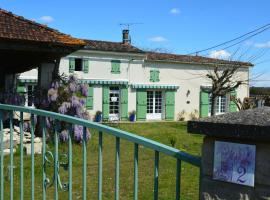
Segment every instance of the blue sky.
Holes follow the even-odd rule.
[[[257,1],[251,0],[228,0],[224,1],[210,0],[199,1],[197,0],[188,0],[184,1],[176,0],[116,0],[112,1],[106,0],[79,0],[75,1],[67,0],[0,0],[0,7],[33,20],[40,22],[76,37],[82,38],[115,41],[121,41],[121,27],[118,23],[135,22],[143,23],[136,25],[130,27],[131,32],[132,42],[135,46],[143,48],[152,49],[160,48],[173,53],[186,54],[212,46],[231,39],[264,25],[270,22],[270,12],[269,14],[270,0],[264,0]],[[240,60],[249,60],[254,56],[259,57],[253,61],[256,65],[252,71],[252,80],[256,77],[252,84],[263,86],[270,85],[270,30],[261,34],[242,43],[234,48],[227,49],[222,51],[222,48],[200,54],[206,56],[222,56],[225,58],[234,53],[238,49],[237,53],[233,58],[237,59],[243,54],[245,55]]]

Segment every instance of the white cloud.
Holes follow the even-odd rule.
[[[172,8],[170,11],[171,14],[176,15],[180,14],[181,13],[179,9],[177,8]]]
[[[257,48],[270,48],[270,41],[262,43],[257,43],[253,45]]]
[[[53,17],[49,16],[43,16],[39,18],[40,21],[44,23],[52,23],[50,22],[54,21]]]
[[[225,50],[213,50],[215,51],[211,51],[209,55],[209,57],[213,58],[222,59],[229,59],[231,55],[231,53]]]
[[[149,38],[149,41],[156,42],[165,42],[169,40],[162,36],[156,36],[154,37]]]

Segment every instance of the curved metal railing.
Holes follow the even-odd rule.
[[[31,198],[34,199],[35,178],[34,171],[34,166],[35,162],[34,157],[34,115],[41,117],[41,122],[43,142],[42,152],[43,162],[43,167],[45,166],[49,156],[46,153],[46,118],[50,118],[54,120],[66,122],[71,124],[83,126],[83,139],[82,144],[83,152],[82,177],[83,175],[82,186],[82,198],[86,200],[86,166],[87,162],[86,139],[86,129],[88,128],[97,130],[99,133],[98,158],[98,199],[102,200],[102,155],[103,133],[105,133],[116,137],[115,186],[115,199],[119,199],[120,157],[120,140],[122,139],[134,143],[134,200],[138,199],[138,147],[143,146],[155,151],[154,186],[154,199],[158,199],[159,158],[159,153],[163,153],[176,159],[176,200],[180,199],[180,192],[181,162],[184,161],[200,168],[201,164],[200,158],[152,140],[124,131],[97,123],[74,117],[48,111],[24,107],[2,104],[0,104],[0,142],[1,146],[0,165],[0,199],[4,200],[3,163],[3,115],[4,111],[9,113],[10,137],[10,166],[14,166],[13,165],[13,112],[20,112],[20,139],[23,141],[23,114],[28,112],[31,116],[31,126],[30,130],[31,136]],[[54,198],[58,199],[59,178],[57,172],[59,168],[58,139],[58,134],[55,130],[54,137],[54,142],[55,148],[53,166],[54,164],[54,176],[53,180],[54,190]],[[70,128],[68,143],[68,163],[71,163],[68,167],[68,171],[69,177],[68,184],[64,186],[69,193],[69,199],[72,199],[72,140]],[[20,196],[22,200],[24,195],[23,186],[24,182],[23,165],[23,142],[20,143]],[[14,176],[12,167],[10,169],[10,198],[13,199],[13,176]],[[46,181],[49,182],[43,169],[43,199],[46,199]]]

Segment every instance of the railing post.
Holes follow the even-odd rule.
[[[13,111],[11,111],[9,112],[10,124],[10,164],[9,168],[10,172],[10,199],[13,200],[13,176],[14,176],[13,172],[14,168],[13,157],[14,157],[13,152],[13,146],[14,148],[13,139],[13,130],[14,132],[13,127]]]
[[[45,161],[46,145],[46,118],[44,117],[43,116],[41,124],[42,126],[42,162],[43,170],[42,168],[43,173],[42,184],[43,196],[43,200],[46,200],[46,186],[45,184],[46,180],[45,165]]]
[[[102,200],[102,170],[103,166],[101,165],[103,165],[102,160],[102,154],[103,138],[103,133],[101,132],[99,132],[99,147],[98,162],[98,200]]]
[[[135,143],[134,146],[134,200],[138,200],[138,144]]]
[[[177,159],[176,174],[176,200],[180,200],[181,186],[181,160],[179,159]]]
[[[34,196],[35,188],[34,190],[35,184],[35,178],[34,161],[34,136],[35,138],[34,131],[34,127],[35,125],[34,120],[34,116],[35,115],[31,114],[30,133],[31,131],[31,199],[34,200]]]
[[[68,133],[69,133],[68,146],[68,165],[69,163],[68,169],[68,173],[69,179],[68,183],[69,191],[68,189],[69,195],[69,200],[73,199],[72,198],[72,139],[73,141],[72,135],[73,137],[72,132],[72,125],[70,125]]]
[[[115,166],[116,164],[115,169],[115,200],[119,200],[119,179],[120,171],[119,173],[120,169],[120,138],[118,137],[116,137],[116,158],[115,163],[116,161]]]
[[[24,198],[24,173],[23,152],[24,154],[23,148],[23,144],[24,132],[23,127],[24,121],[23,116],[23,112],[20,112],[20,125],[19,123],[20,129],[20,199],[23,200]]]
[[[4,162],[3,149],[4,151],[3,142],[4,137],[3,126],[3,117],[4,119],[3,113],[4,112],[0,111],[0,128],[1,136],[0,134],[1,138],[1,159],[0,163],[1,161],[0,170],[1,185],[1,189],[0,193],[1,192],[0,196],[1,194],[0,198],[1,197],[0,199],[3,200],[4,200],[4,176],[3,172]]]
[[[58,151],[58,142],[59,138],[58,140],[57,123],[54,127],[54,140],[55,144],[54,159],[54,199],[57,200],[58,200],[58,174],[59,166],[58,168],[59,164]],[[57,121],[54,122],[58,123]]]
[[[154,175],[154,200],[158,200],[158,191],[159,179],[158,181],[159,177],[159,152],[157,151],[155,151],[155,160]]]
[[[87,177],[86,173],[87,163],[86,148],[86,127],[83,127],[83,174],[82,172],[83,176],[83,200],[86,200],[86,175]]]

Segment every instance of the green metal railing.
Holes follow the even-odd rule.
[[[102,200],[103,160],[103,133],[115,136],[115,199],[119,200],[120,161],[120,140],[126,140],[134,144],[134,186],[133,190],[134,194],[134,200],[138,200],[138,157],[139,155],[138,150],[139,146],[147,147],[155,152],[154,165],[154,194],[153,199],[157,200],[159,192],[159,162],[160,152],[176,159],[176,195],[175,199],[180,200],[181,180],[181,162],[183,161],[200,168],[201,163],[200,158],[191,155],[174,148],[165,145],[143,137],[120,130],[100,124],[66,115],[56,113],[43,110],[29,108],[10,105],[0,104],[0,142],[1,146],[0,165],[0,200],[4,200],[4,168],[3,137],[4,133],[3,129],[4,113],[9,113],[10,141],[10,171],[9,175],[10,183],[10,199],[14,198],[14,192],[13,153],[13,112],[20,112],[20,137],[21,141],[20,146],[20,199],[24,199],[24,167],[23,142],[23,114],[28,112],[31,116],[31,127],[30,129],[31,137],[31,199],[35,199],[35,176],[34,167],[35,163],[34,150],[34,116],[39,116],[41,119],[42,134],[43,140],[42,153],[43,175],[43,194],[42,192],[43,199],[46,199],[46,188],[49,184],[54,186],[54,199],[58,199],[58,192],[59,186],[68,192],[69,199],[72,199],[72,135],[71,127],[69,130],[68,149],[67,161],[68,160],[68,185],[62,185],[58,174],[61,156],[58,152],[58,142],[59,138],[58,133],[55,128],[54,135],[54,153],[46,152],[46,118],[50,118],[54,120],[66,122],[72,124],[83,126],[82,157],[83,162],[82,167],[82,199],[86,200],[87,190],[86,192],[87,184],[87,162],[86,139],[86,131],[88,128],[97,130],[99,139],[98,146],[98,199]],[[50,164],[54,166],[54,172],[53,179],[51,182],[46,176],[46,165]]]

